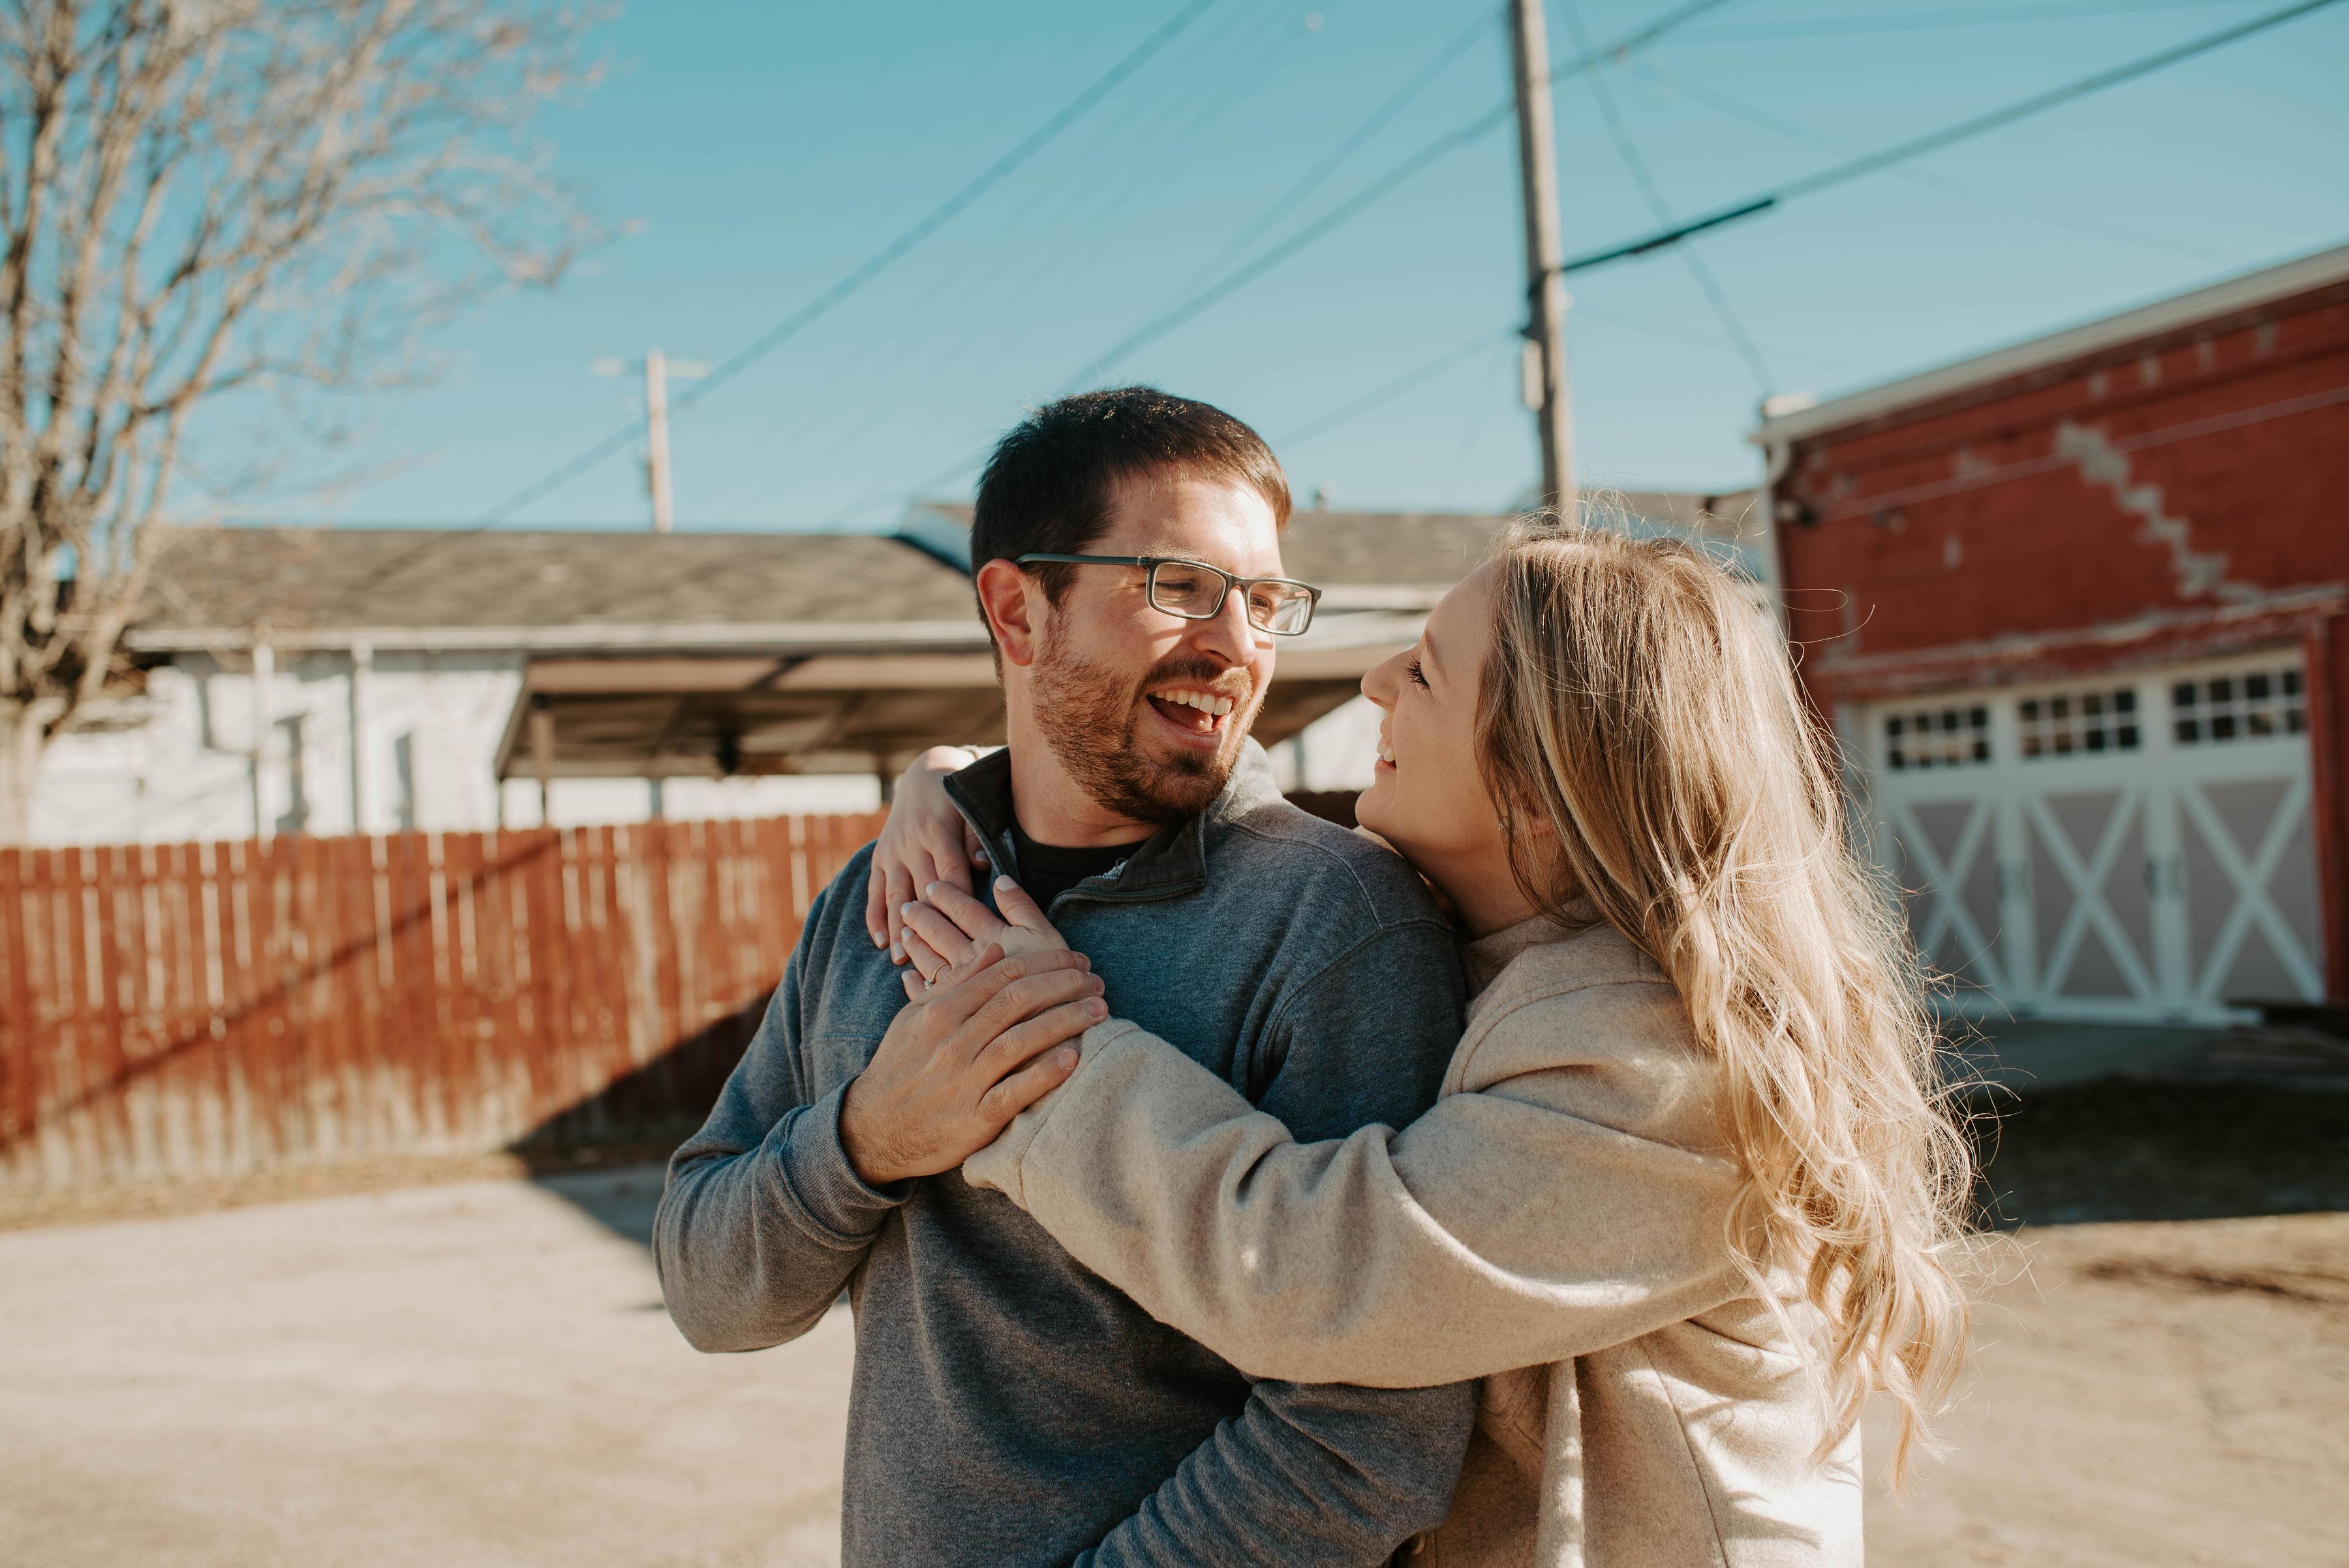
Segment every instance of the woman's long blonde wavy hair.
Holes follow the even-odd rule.
[[[1485,670],[1477,730],[1483,774],[1508,828],[1517,881],[1555,919],[1576,890],[1666,971],[1723,1076],[1723,1123],[1747,1176],[1727,1229],[1739,1269],[1793,1333],[1787,1279],[1824,1318],[1823,1330],[1797,1334],[1829,1417],[1819,1459],[1850,1436],[1872,1391],[1887,1392],[1901,1412],[1893,1477],[1904,1477],[1913,1443],[1945,1401],[1963,1353],[1970,1313],[1957,1270],[1971,1184],[1971,1152],[1953,1125],[1925,979],[1895,901],[1850,846],[1831,744],[1796,690],[1783,641],[1735,577],[1690,544],[1547,519],[1523,524],[1499,548],[1495,653]],[[1561,854],[1536,858],[1530,822],[1547,824]]]

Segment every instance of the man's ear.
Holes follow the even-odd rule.
[[[976,574],[975,586],[991,630],[1006,663],[1023,668],[1033,662],[1043,629],[1041,618],[1050,612],[1037,581],[1009,560],[999,557],[984,564]]]

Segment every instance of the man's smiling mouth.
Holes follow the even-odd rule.
[[[1186,735],[1200,738],[1218,738],[1226,729],[1230,716],[1239,704],[1233,698],[1200,688],[1178,686],[1147,693],[1148,702],[1154,712],[1170,726]]]

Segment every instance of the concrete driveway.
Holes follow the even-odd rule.
[[[841,1437],[853,1341],[844,1308],[796,1345],[761,1356],[703,1356],[687,1346],[665,1316],[642,1234],[658,1188],[657,1168],[553,1183],[482,1182],[288,1203],[175,1219],[0,1234],[0,1561],[30,1568],[166,1564],[180,1568],[468,1568],[530,1564],[799,1568],[836,1563]]]
[[[659,1174],[648,1168],[533,1183],[491,1181],[296,1201],[186,1217],[0,1232],[0,1564],[61,1568],[564,1564],[564,1568],[833,1564],[851,1333],[843,1310],[799,1344],[757,1356],[706,1357],[688,1350],[666,1320],[643,1243]],[[1947,1459],[1928,1462],[1909,1499],[1871,1498],[1871,1555],[1885,1568],[2136,1568],[2164,1563],[2332,1568],[2349,1558],[2338,1499],[2349,1493],[2349,1214],[2045,1228],[1998,1243],[2002,1281],[1978,1315],[1977,1357]]]

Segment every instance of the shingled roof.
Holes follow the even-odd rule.
[[[162,651],[213,639],[247,639],[261,632],[286,645],[360,633],[430,633],[481,647],[507,640],[535,643],[647,640],[673,634],[693,642],[722,641],[730,629],[762,643],[798,628],[825,640],[866,627],[982,645],[966,569],[969,506],[926,502],[909,510],[901,535],[189,526],[160,531],[147,603],[128,640],[131,649]],[[1288,570],[1329,590],[1329,609],[1423,608],[1475,566],[1511,519],[1507,514],[1299,510],[1283,541]],[[1734,547],[1751,493],[1716,498],[1675,493],[1629,493],[1622,497],[1630,527],[1711,536]]]
[[[188,527],[162,533],[140,631],[151,633],[248,628],[264,618],[273,632],[360,628],[471,628],[966,621],[977,624],[967,576],[900,539],[868,535],[485,531],[334,528]]]

